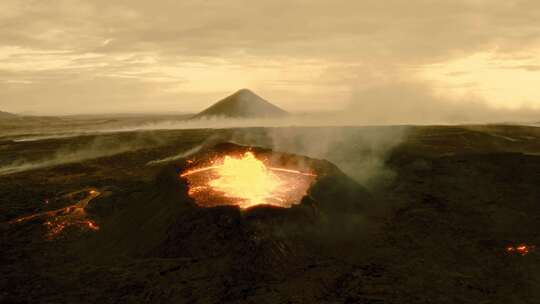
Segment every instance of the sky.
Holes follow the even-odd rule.
[[[130,0],[121,1],[105,0],[1,0],[0,5],[0,110],[18,113],[47,114],[108,113],[163,113],[196,112],[241,88],[248,88],[282,108],[293,112],[340,111],[359,107],[363,110],[385,107],[397,107],[408,113],[428,108],[461,111],[523,111],[540,109],[540,1],[450,0],[386,0],[261,0],[253,1],[233,0],[207,1],[193,0],[164,1]]]

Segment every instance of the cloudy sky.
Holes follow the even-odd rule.
[[[22,113],[49,114],[129,112],[189,112],[198,111],[237,89],[247,87],[283,108],[293,111],[341,110],[357,102],[368,102],[388,98],[406,108],[409,99],[400,100],[401,91],[412,100],[419,96],[425,107],[433,100],[464,105],[481,103],[492,108],[507,109],[540,108],[540,2],[509,0],[409,0],[405,1],[355,0],[232,0],[124,1],[102,0],[1,0],[0,5],[0,110]]]

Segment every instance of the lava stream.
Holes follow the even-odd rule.
[[[527,255],[531,252],[535,250],[535,246],[534,245],[520,244],[516,246],[510,246],[506,247],[507,254],[508,253],[513,253],[518,254],[523,256]]]
[[[92,230],[99,230],[99,226],[93,221],[87,218],[85,209],[89,202],[102,194],[94,189],[90,189],[85,197],[76,203],[63,208],[34,214],[17,218],[7,223],[10,224],[19,224],[36,219],[43,219],[45,220],[44,224],[48,231],[47,236],[50,240],[59,235],[64,229],[70,226],[75,226]],[[80,191],[66,195],[68,196],[80,193]]]

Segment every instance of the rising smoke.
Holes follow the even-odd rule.
[[[308,156],[314,158],[327,160],[335,164],[343,171],[360,183],[367,186],[373,186],[392,177],[394,173],[384,164],[393,148],[402,142],[407,132],[407,127],[365,127],[361,128],[349,127],[304,127],[302,128],[273,128],[263,129],[258,132],[251,132],[247,130],[238,129],[232,135],[231,140],[237,143],[247,145],[258,145],[270,148],[274,150]]]
[[[37,169],[57,166],[62,164],[75,163],[86,160],[110,156],[122,153],[139,150],[144,148],[153,147],[163,144],[163,141],[156,137],[146,134],[136,134],[133,136],[117,136],[113,135],[93,136],[82,139],[82,143],[73,143],[67,142],[53,148],[50,153],[44,155],[23,157],[16,158],[9,163],[2,164],[0,167],[0,175],[8,174]]]

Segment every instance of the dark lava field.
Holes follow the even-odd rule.
[[[0,138],[0,303],[456,303],[540,303],[540,247],[540,188],[540,128],[530,126],[481,125],[475,126],[426,126],[323,128],[249,128],[214,130],[156,130],[18,138],[12,134]],[[234,206],[200,207],[188,194],[188,184],[179,175],[186,167],[191,157],[210,151],[218,152],[224,147],[231,149],[253,149],[262,153],[286,153],[288,157],[304,161],[317,172],[317,178],[299,203],[290,208],[259,206],[243,210]]]

